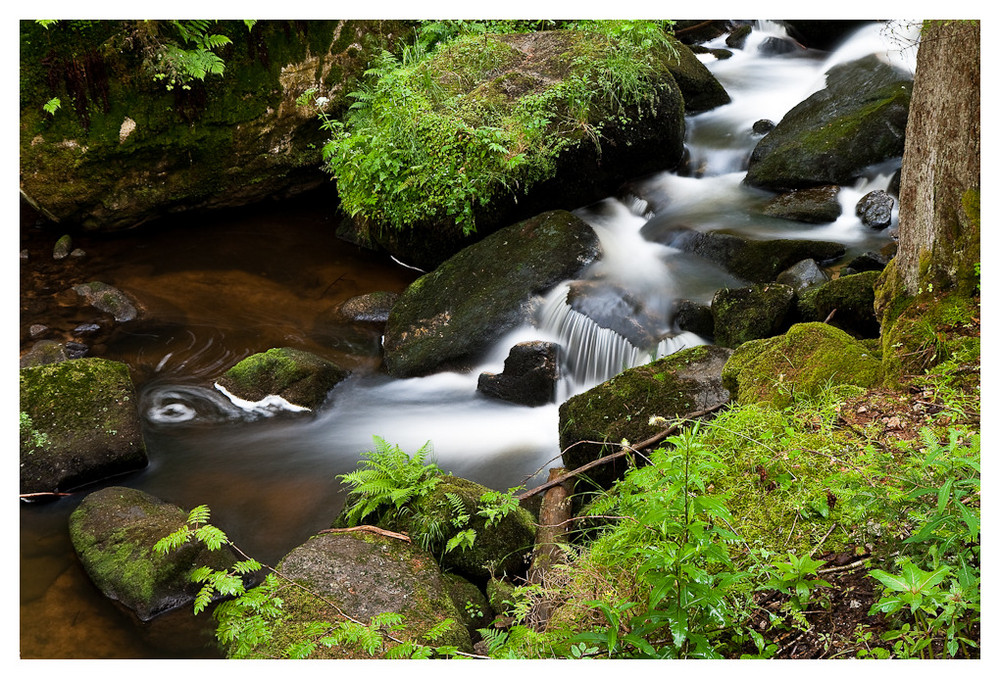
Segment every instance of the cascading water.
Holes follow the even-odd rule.
[[[678,299],[708,304],[717,289],[744,284],[715,264],[646,239],[645,234],[663,224],[705,231],[723,230],[750,238],[805,238],[840,241],[855,253],[884,246],[890,235],[862,227],[853,206],[869,190],[887,187],[893,168],[879,168],[853,186],[841,188],[842,217],[830,224],[815,226],[763,217],[755,211],[770,195],[742,185],[747,159],[758,139],[751,128],[758,119],[778,121],[793,106],[823,85],[825,71],[834,64],[876,52],[900,58],[877,24],[863,28],[832,53],[801,51],[777,55],[763,49],[768,38],[787,38],[779,24],[758,21],[744,47],[725,60],[701,57],[729,93],[732,103],[687,119],[691,174],[665,173],[630,179],[626,193],[575,210],[599,235],[604,257],[576,281],[566,281],[537,302],[535,322],[500,339],[482,365],[468,374],[447,373],[399,381],[361,371],[333,389],[333,405],[308,418],[273,417],[288,406],[273,402],[244,403],[204,384],[245,353],[247,345],[230,348],[236,328],[215,335],[209,320],[221,283],[197,292],[207,314],[179,314],[170,341],[134,336],[116,358],[141,363],[149,468],[120,481],[186,507],[209,504],[215,521],[246,551],[270,564],[331,521],[343,501],[336,475],[351,471],[376,434],[412,453],[430,440],[437,463],[449,471],[500,489],[545,480],[535,472],[559,462],[558,403],[628,368],[706,340],[689,333],[677,333],[672,318]],[[72,499],[22,512],[22,572],[39,575],[22,587],[22,618],[43,639],[67,608],[75,605],[93,633],[113,639],[114,652],[153,657],[165,651],[127,631],[109,603],[91,595],[68,595],[68,591],[90,591],[66,544],[65,526]],[[478,372],[499,372],[512,344],[531,339],[550,340],[561,345],[562,378],[555,403],[530,409],[490,399],[476,392]],[[303,341],[303,324],[292,312],[311,309],[341,277],[341,269],[325,268],[315,298],[295,298],[256,317],[272,346]],[[139,270],[112,281],[146,300],[166,291],[174,303],[179,285],[187,285],[187,262],[176,276],[155,279]],[[246,293],[256,287],[260,306],[280,296],[279,253],[269,252],[266,260],[245,266]],[[333,335],[309,341],[334,342],[348,354],[371,339]],[[47,658],[72,652],[61,639],[58,648],[39,640],[36,652]],[[310,246],[295,246],[281,266],[304,268],[301,259]],[[75,652],[83,657],[93,651],[93,638],[84,633]],[[224,265],[211,260],[200,266],[213,272]],[[375,291],[377,283],[344,294]],[[214,245],[201,250],[218,254],[225,248]],[[254,276],[266,269],[266,286]],[[55,586],[67,578],[74,586]],[[191,654],[189,647],[169,653]]]

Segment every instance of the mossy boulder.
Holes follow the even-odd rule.
[[[473,642],[478,641],[481,635],[478,630],[487,626],[493,621],[494,613],[485,594],[478,586],[455,573],[443,573],[445,584],[454,603],[460,614],[460,620],[468,629]]]
[[[652,219],[642,230],[644,237],[704,258],[720,265],[736,277],[751,283],[769,283],[780,273],[803,259],[812,259],[822,263],[836,260],[844,256],[846,249],[844,245],[838,242],[800,239],[751,240],[723,232],[703,232]]]
[[[127,365],[99,358],[82,358],[20,369],[20,410],[31,418],[33,429],[41,435],[22,440],[20,446],[20,487],[22,493],[65,491],[144,467],[148,464],[135,391]]]
[[[859,338],[877,338],[880,333],[880,326],[875,314],[874,304],[875,300],[874,286],[880,275],[876,270],[837,278],[822,285],[803,292],[798,299],[797,306],[801,318],[806,321],[824,321],[829,317],[829,323]]]
[[[430,493],[408,504],[408,511],[380,521],[380,525],[389,529],[414,534],[430,524],[440,527],[440,536],[431,547],[435,553],[444,552],[446,542],[463,530],[471,529],[475,531],[475,538],[470,548],[457,547],[440,555],[441,566],[479,584],[484,583],[492,575],[513,577],[523,574],[527,567],[527,559],[533,547],[536,530],[533,518],[527,510],[517,507],[493,525],[487,526],[488,517],[478,514],[489,506],[483,496],[491,491],[487,487],[464,478],[443,475]],[[461,515],[469,516],[467,522],[460,519]]]
[[[551,402],[555,399],[558,376],[558,345],[551,342],[533,341],[519,343],[512,347],[504,363],[504,370],[500,373],[481,373],[478,379],[477,391],[487,396],[527,406],[540,406]]]
[[[565,279],[574,277],[600,256],[599,240],[590,225],[568,212],[554,210],[507,227],[464,249],[433,271],[419,278],[406,289],[391,310],[384,336],[384,363],[389,374],[398,377],[421,376],[445,370],[461,370],[470,367],[499,337],[530,319],[531,301]]]
[[[795,291],[787,285],[773,283],[765,285],[733,289],[723,288],[715,293],[711,306],[714,324],[714,335],[716,343],[722,346],[734,348],[748,341],[773,336],[784,332],[791,324],[795,307]]]
[[[218,380],[218,384],[234,395],[249,401],[259,401],[270,395],[276,395],[295,405],[313,410],[321,406],[326,400],[331,389],[348,376],[349,372],[327,360],[306,351],[286,347],[273,349],[247,357],[231,368]]]
[[[706,111],[731,102],[731,98],[723,86],[698,58],[690,48],[672,37],[671,42],[676,50],[676,57],[668,58],[666,63],[683,96],[685,112],[689,114]]]
[[[827,74],[826,87],[791,109],[769,134],[760,140],[751,155],[745,182],[751,186],[780,191],[823,185],[844,185],[852,183],[869,166],[902,156],[913,77],[884,62],[874,54],[852,62],[835,66]]]
[[[207,566],[217,570],[227,570],[235,561],[234,555],[227,549],[211,551],[200,543],[191,542],[165,554],[155,553],[153,547],[159,540],[176,531],[186,522],[187,512],[156,497],[135,489],[113,486],[87,495],[69,518],[69,529],[71,541],[85,571],[101,592],[134,612],[139,619],[145,621],[165,611],[192,603],[202,585],[191,582],[189,575],[197,568]]]
[[[723,366],[731,353],[730,349],[717,346],[700,346],[686,349],[646,365],[626,370],[612,379],[567,400],[559,407],[559,442],[564,466],[571,470],[618,450],[623,438],[634,444],[651,437],[663,429],[663,425],[649,422],[652,417],[670,418],[685,415],[719,405],[729,400],[729,394],[723,386],[720,377]],[[586,476],[599,486],[608,487],[623,474],[627,467],[626,461],[622,459],[592,468]]]
[[[868,388],[875,386],[882,381],[882,363],[870,348],[838,328],[822,323],[802,323],[792,326],[784,335],[748,342],[738,347],[726,363],[722,373],[722,383],[738,404],[763,402],[782,407],[790,405],[795,395],[814,396],[829,386],[847,384]]]
[[[438,564],[430,553],[407,541],[357,530],[350,533],[328,533],[314,536],[281,559],[276,568],[286,577],[303,587],[286,587],[281,594],[283,601],[281,617],[274,622],[274,634],[267,645],[254,649],[250,657],[281,658],[290,644],[302,641],[310,625],[320,620],[335,624],[346,622],[339,612],[365,623],[381,613],[399,613],[406,619],[404,626],[392,634],[399,639],[426,642],[421,636],[448,617],[455,621],[451,628],[431,645],[453,645],[463,652],[472,652],[472,643],[467,629],[461,622],[461,613],[453,601]],[[371,659],[372,655],[358,642],[326,647],[320,644],[310,658],[338,658]],[[373,657],[384,657],[387,650],[396,644],[387,639]]]

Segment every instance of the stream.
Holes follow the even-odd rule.
[[[129,364],[136,382],[150,464],[145,470],[103,483],[137,488],[187,509],[204,503],[212,509],[212,521],[247,553],[270,565],[335,519],[345,497],[336,476],[353,470],[375,434],[411,453],[430,440],[437,464],[444,470],[497,489],[542,483],[547,467],[558,466],[558,403],[633,365],[706,341],[690,333],[673,334],[650,354],[566,307],[566,285],[555,288],[539,307],[537,322],[501,339],[477,370],[401,380],[378,373],[380,337],[330,320],[333,308],[352,296],[382,290],[401,293],[420,273],[335,238],[336,217],[322,200],[298,201],[199,217],[174,217],[156,228],[108,236],[79,236],[74,244],[89,253],[77,265],[80,280],[102,280],[142,300],[149,319],[119,326],[93,353]],[[651,334],[669,332],[672,303],[680,298],[708,304],[718,288],[744,285],[713,263],[642,238],[641,229],[651,220],[675,222],[704,231],[723,230],[751,238],[803,238],[844,242],[849,257],[886,246],[897,224],[881,232],[866,228],[855,215],[854,204],[869,191],[887,188],[895,167],[879,168],[839,193],[843,214],[832,224],[814,225],[760,216],[754,211],[772,195],[742,185],[747,159],[759,137],[750,130],[758,119],[778,120],[793,106],[824,85],[824,74],[832,65],[878,52],[913,70],[914,53],[901,52],[877,24],[863,27],[834,52],[806,51],[772,56],[757,49],[768,37],[785,35],[779,25],[759,21],[744,47],[727,60],[701,57],[731,95],[733,103],[687,119],[688,145],[697,177],[666,172],[644,177],[626,177],[634,198],[596,198],[592,205],[564,205],[594,227],[605,254],[586,277],[628,290],[660,325]],[[67,519],[85,492],[48,503],[20,504],[20,652],[22,658],[216,658],[211,617],[178,610],[140,624],[97,591],[78,563],[68,538]],[[354,372],[333,390],[333,406],[305,418],[287,417],[262,407],[239,407],[211,386],[212,380],[245,356],[277,346],[292,346],[319,354]],[[510,345],[529,339],[553,339],[565,348],[557,402],[533,409],[489,399],[475,391],[479,372],[499,372]],[[31,256],[47,256],[58,233],[30,240]],[[725,47],[722,37],[707,47]]]

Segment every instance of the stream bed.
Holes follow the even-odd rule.
[[[353,470],[375,434],[411,453],[430,440],[437,464],[445,470],[497,489],[542,483],[547,467],[558,465],[558,402],[532,409],[489,399],[475,391],[479,371],[499,371],[510,345],[526,339],[556,339],[577,356],[558,392],[560,401],[652,356],[624,349],[620,338],[583,339],[595,329],[561,324],[557,311],[503,339],[477,370],[396,381],[378,372],[380,337],[331,321],[330,311],[347,298],[374,291],[402,292],[420,273],[338,239],[331,199],[313,198],[220,214],[174,217],[153,228],[109,236],[79,236],[75,242],[88,256],[63,264],[46,263],[22,267],[22,326],[44,316],[55,329],[89,321],[71,306],[50,301],[57,286],[101,279],[142,301],[146,320],[121,325],[93,347],[92,354],[128,363],[137,385],[150,465],[140,472],[104,483],[138,488],[184,508],[208,504],[213,519],[245,552],[270,565],[334,519],[345,498],[336,476]],[[863,28],[834,53],[808,51],[771,56],[756,49],[767,37],[783,35],[780,27],[761,21],[744,48],[725,61],[705,60],[733,98],[729,105],[688,119],[688,144],[698,177],[666,172],[646,177],[622,177],[642,200],[596,196],[590,205],[566,205],[597,230],[605,255],[589,276],[629,290],[663,318],[678,298],[707,303],[718,288],[742,284],[712,263],[644,239],[640,231],[651,220],[668,220],[701,230],[724,230],[751,238],[802,238],[839,241],[848,247],[848,257],[888,245],[894,226],[880,233],[863,226],[855,215],[854,203],[869,190],[887,187],[894,168],[877,168],[855,186],[841,187],[842,217],[830,224],[812,225],[759,216],[755,211],[770,195],[741,185],[747,158],[758,138],[750,130],[757,119],[779,120],[789,108],[823,86],[823,74],[833,63],[879,51],[898,57],[878,25]],[[216,658],[211,617],[179,610],[140,624],[97,591],[78,563],[68,538],[67,519],[85,492],[48,503],[20,504],[20,651],[23,658]],[[210,384],[242,357],[277,346],[290,346],[317,353],[353,371],[352,377],[334,388],[332,406],[304,418],[236,411]],[[31,231],[21,242],[31,260],[49,258],[57,233]],[[688,333],[657,349],[662,355],[704,340]],[[545,303],[560,305],[558,288]]]

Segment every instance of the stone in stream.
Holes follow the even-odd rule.
[[[714,341],[721,346],[734,348],[750,340],[773,336],[784,332],[791,323],[795,309],[795,291],[787,285],[771,284],[734,289],[721,289],[714,295],[711,306],[714,322]]]
[[[860,217],[863,224],[877,230],[886,229],[891,223],[892,211],[894,204],[894,200],[885,190],[877,190],[868,193],[860,199],[856,206],[856,214]]]
[[[306,351],[286,347],[273,349],[247,357],[231,368],[216,383],[240,399],[256,403],[269,396],[277,396],[296,406],[313,410],[323,405],[333,387],[347,377],[349,372],[329,361]]]
[[[814,224],[835,222],[843,210],[838,200],[839,186],[823,186],[812,188],[795,190],[780,194],[766,203],[761,210],[762,214],[772,217]]]
[[[77,285],[71,288],[89,304],[100,311],[111,314],[118,323],[133,321],[139,316],[136,304],[129,296],[116,288],[100,281],[95,281],[84,284]]]
[[[804,259],[780,273],[776,278],[776,282],[782,284],[790,286],[798,296],[808,289],[820,285],[830,280],[830,276],[812,259]]]
[[[491,397],[527,406],[540,406],[554,401],[558,376],[558,345],[550,342],[533,341],[520,343],[512,347],[508,356],[505,360],[503,372],[497,374],[485,372],[479,375],[477,388],[479,392]]]
[[[159,614],[178,607],[192,604],[201,587],[201,583],[191,582],[190,575],[197,567],[208,566],[215,570],[227,570],[236,560],[234,554],[227,548],[211,551],[200,542],[192,541],[165,554],[155,552],[154,545],[160,540],[182,527],[189,514],[180,508],[139,490],[123,487],[113,486],[88,494],[70,516],[69,531],[71,542],[86,573],[104,595],[134,612],[140,620],[147,621]]]
[[[874,311],[875,295],[875,285],[880,275],[880,271],[869,271],[861,273],[839,277],[820,286],[809,290],[800,295],[797,304],[800,316],[805,321],[823,321],[829,318],[829,323],[856,337],[863,338],[877,338],[880,333],[880,326]]]

